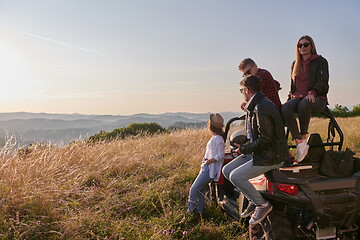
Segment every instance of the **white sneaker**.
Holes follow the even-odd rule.
[[[305,158],[307,154],[309,149],[309,145],[308,145],[306,140],[304,140],[299,144],[297,145],[296,149],[297,153],[297,157],[296,162],[300,162]]]

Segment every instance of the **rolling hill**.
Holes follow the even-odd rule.
[[[0,144],[2,147],[11,136],[16,139],[19,145],[28,145],[35,142],[53,143],[54,144],[58,143],[67,144],[72,141],[84,139],[102,131],[111,131],[116,128],[126,127],[132,123],[149,123],[154,122],[166,128],[177,123],[194,123],[207,122],[210,113],[189,113],[181,112],[177,113],[149,114],[143,113],[131,115],[94,115],[72,114],[56,114],[40,113],[16,112],[14,113],[0,113]],[[226,120],[238,115],[241,113],[229,112],[221,113]]]

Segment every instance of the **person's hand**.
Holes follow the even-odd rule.
[[[315,103],[315,96],[313,94],[309,93],[305,98],[307,100],[311,102],[311,103]]]
[[[245,107],[247,103],[248,102],[243,102],[240,107],[241,107],[242,110],[245,111]]]
[[[205,166],[206,164],[207,166],[215,162],[216,160],[213,158],[209,159],[208,158],[205,162]]]
[[[235,151],[236,152],[239,154],[241,154],[240,147],[241,145],[237,143],[234,143],[234,145],[238,147]]]

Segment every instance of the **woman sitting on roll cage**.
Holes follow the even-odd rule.
[[[309,123],[312,114],[322,113],[328,103],[327,99],[327,95],[329,88],[328,82],[329,80],[329,74],[328,63],[326,59],[317,53],[314,41],[310,36],[304,35],[298,41],[296,47],[296,58],[291,67],[291,87],[288,100],[282,107],[282,112],[285,123],[296,143],[297,157],[296,162],[301,162],[307,154],[309,147],[306,138],[306,134],[308,134]],[[295,113],[298,113],[299,123],[299,128],[296,120]]]

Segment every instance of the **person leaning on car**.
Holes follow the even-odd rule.
[[[271,101],[260,91],[261,87],[261,81],[256,75],[250,75],[240,82],[241,87],[240,91],[243,95],[244,99],[247,104],[245,105],[246,117],[246,127],[249,143],[245,145],[239,145],[237,151],[240,155],[223,167],[223,175],[231,182],[246,196],[249,201],[248,207],[241,215],[242,218],[252,215],[249,224],[254,225],[262,221],[272,210],[272,205],[262,197],[262,196],[249,181],[249,179],[256,177],[271,170],[281,167],[283,163],[288,157],[288,148],[282,119],[279,111],[276,105]]]

